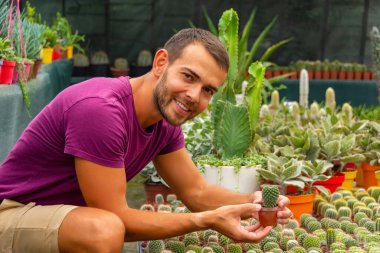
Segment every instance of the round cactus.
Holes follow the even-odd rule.
[[[327,209],[324,215],[324,217],[330,218],[331,219],[335,219],[335,221],[338,217],[338,213],[337,210],[336,210],[332,208],[328,209]]]
[[[365,203],[367,207],[370,203],[376,203],[376,201],[373,197],[367,196],[365,197],[363,197],[361,201]]]
[[[95,65],[108,64],[109,64],[109,59],[107,53],[103,51],[98,51],[94,53],[91,58],[91,64]]]
[[[352,213],[351,209],[349,207],[343,206],[339,208],[338,211],[338,216],[341,217],[351,217]]]
[[[286,250],[288,250],[288,251],[297,246],[299,246],[299,244],[297,240],[293,239],[292,239],[288,241],[287,242],[286,246]]]
[[[114,60],[114,67],[118,69],[128,69],[129,66],[128,61],[127,59],[122,57],[119,57]]]
[[[347,201],[343,199],[339,199],[335,201],[334,204],[335,207],[338,211],[340,207],[347,207],[348,205]]]
[[[137,61],[137,65],[143,67],[151,66],[152,64],[152,55],[150,51],[148,50],[141,50],[138,55]]]
[[[312,221],[307,224],[307,229],[311,232],[312,232],[318,229],[321,229],[322,227],[321,223],[318,221]]]
[[[330,200],[333,204],[334,202],[335,201],[339,199],[343,199],[343,194],[340,192],[335,192],[331,194]]]
[[[279,196],[279,193],[278,186],[274,185],[264,185],[262,190],[263,206],[265,208],[273,208],[277,206],[277,200]]]
[[[347,227],[346,232],[350,234],[353,234],[355,229],[359,226],[355,223],[351,223],[347,225]]]
[[[185,245],[185,246],[192,245],[199,245],[199,239],[195,236],[186,235],[183,240],[183,241]]]
[[[88,67],[90,64],[89,59],[85,54],[77,53],[75,55],[74,53],[73,60],[73,66],[76,67]]]
[[[268,242],[264,244],[263,248],[264,252],[267,252],[272,250],[273,249],[280,248],[279,244],[276,242]]]
[[[320,240],[318,236],[312,235],[311,236],[310,234],[306,236],[303,241],[303,246],[307,249],[312,248],[310,247],[314,247],[319,248],[321,244]]]
[[[368,217],[365,213],[361,212],[359,212],[355,214],[354,217],[354,222],[357,224],[359,224],[359,221],[364,218],[368,218]]]
[[[161,251],[165,249],[165,245],[163,240],[150,240],[147,245],[147,249],[148,253],[161,253]]]
[[[223,247],[219,245],[210,245],[210,246],[213,250],[215,253],[224,253],[225,251]]]
[[[301,214],[300,218],[301,226],[304,227],[305,227],[305,222],[307,218],[312,217],[312,216],[313,215],[304,213],[302,214]]]
[[[140,210],[148,211],[152,212],[156,211],[155,210],[153,206],[154,205],[148,204],[143,204],[140,208]]]
[[[367,221],[365,224],[364,222],[364,227],[368,230],[373,233],[374,231],[375,233],[375,222],[371,220]]]
[[[292,253],[306,253],[306,251],[303,247],[299,246],[297,246],[293,247],[290,251]]]
[[[227,247],[227,253],[241,253],[243,252],[241,246],[238,244],[229,244]]]
[[[184,253],[185,251],[185,246],[183,242],[177,241],[168,241],[166,244],[166,248],[170,250],[174,253]]]

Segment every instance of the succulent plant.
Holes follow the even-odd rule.
[[[163,204],[159,204],[161,205],[158,205],[157,212],[170,213],[172,212],[172,209],[170,205]]]
[[[186,245],[185,252],[188,253],[190,252],[188,251],[194,251],[196,253],[201,253],[202,249],[202,247],[198,245],[188,245],[187,247]]]
[[[184,239],[183,240],[183,241],[185,245],[185,246],[194,245],[199,245],[199,238],[198,238],[195,236],[185,235]]]
[[[309,88],[309,81],[308,72],[304,69],[302,69],[300,73],[300,96],[299,101],[300,105],[304,108],[308,108],[308,104]]]
[[[334,114],[336,106],[335,93],[334,89],[330,87],[326,90],[325,98],[326,110],[329,114]]]
[[[338,216],[341,217],[351,217],[352,213],[351,209],[349,207],[343,206],[339,208],[338,211]]]
[[[336,209],[330,208],[331,209],[327,209],[324,215],[324,217],[326,217],[332,219],[337,219],[338,217],[338,213]]]
[[[209,245],[213,250],[215,253],[225,253],[225,251],[223,247],[219,245]]]
[[[263,248],[264,252],[266,252],[270,251],[274,249],[280,248],[279,244],[276,242],[268,242],[264,244]]]

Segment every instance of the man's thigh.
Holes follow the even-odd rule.
[[[42,206],[31,203],[24,205],[14,201],[8,200],[4,200],[0,206],[0,253],[27,253],[59,252],[58,245],[58,231],[61,224],[66,215],[72,210],[76,208],[76,206],[66,205],[58,205]]]

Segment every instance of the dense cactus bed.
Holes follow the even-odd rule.
[[[197,253],[210,252],[221,253],[225,252],[236,253],[284,252],[299,253],[322,253],[326,252],[341,253],[345,252],[354,253],[368,252],[373,253],[380,253],[380,187],[372,187],[367,190],[359,189],[350,191],[341,189],[332,194],[323,196],[318,195],[314,202],[314,214],[302,214],[300,224],[295,220],[291,220],[288,224],[275,226],[268,236],[259,243],[238,243],[223,235],[213,230],[198,231],[184,235],[163,240],[159,240],[140,242],[140,251],[146,253],[167,252],[180,253],[184,252]],[[155,205],[145,204],[140,208],[144,210],[162,212],[191,212],[174,196],[169,196],[166,203],[161,195],[157,195]],[[252,218],[241,222],[242,227],[258,223]]]

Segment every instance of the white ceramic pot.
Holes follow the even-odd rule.
[[[242,167],[235,171],[234,166],[225,166],[217,167],[213,166],[205,165],[203,175],[209,183],[219,185],[231,190],[242,193],[251,193],[259,190],[259,185],[257,173],[257,168],[260,166],[250,167]]]

